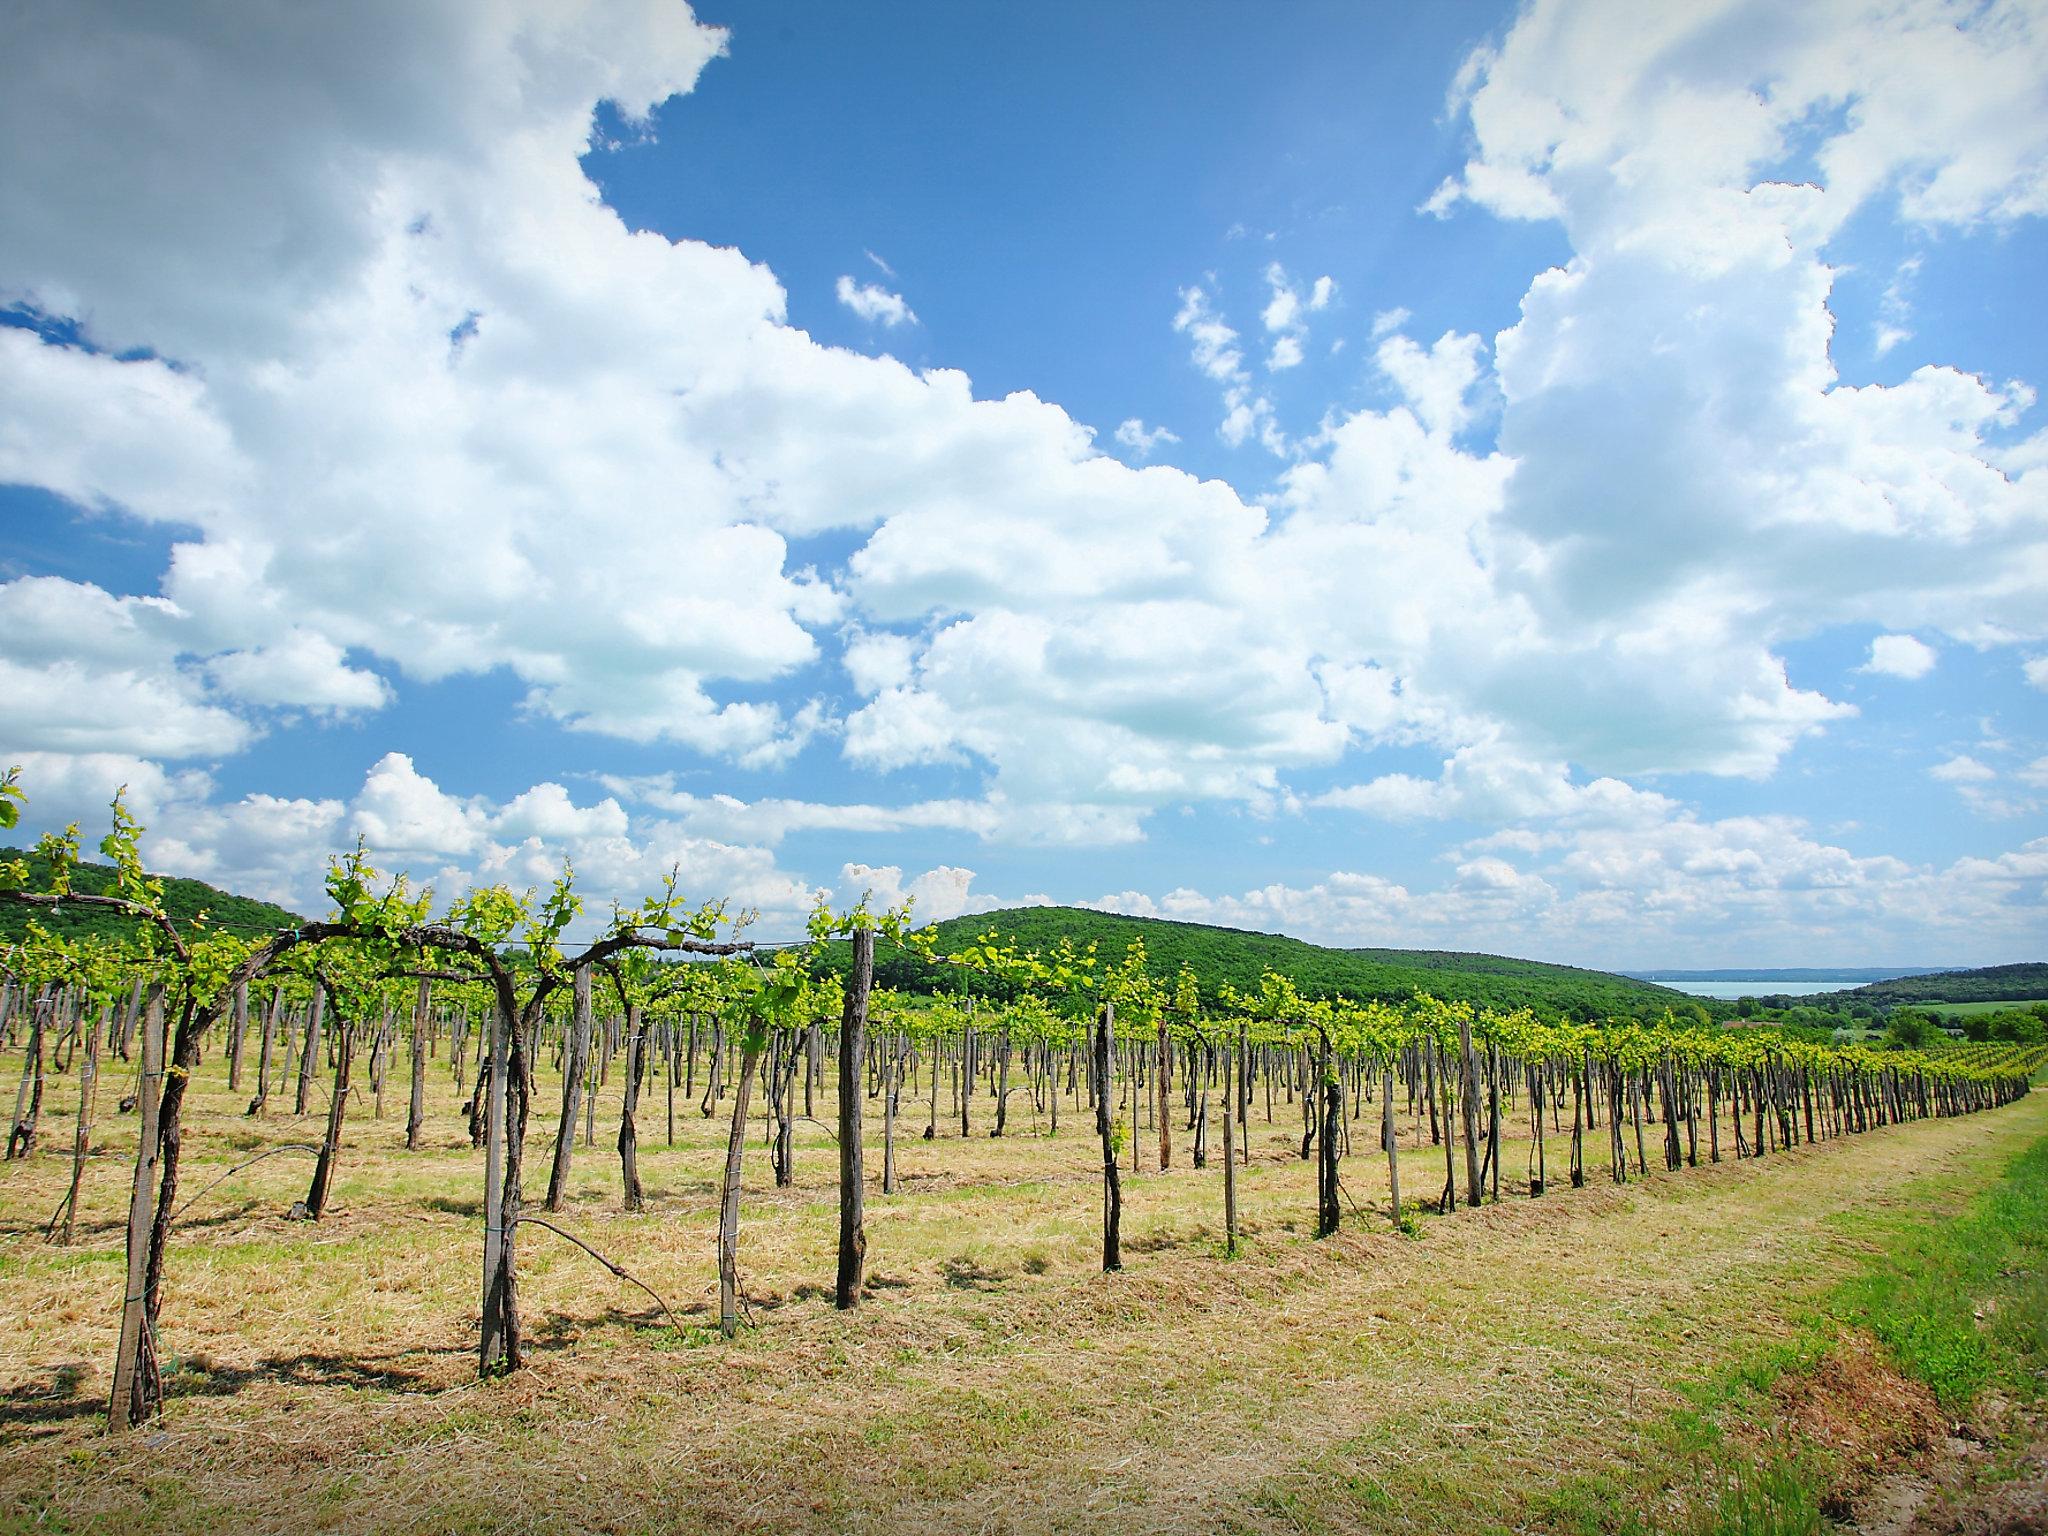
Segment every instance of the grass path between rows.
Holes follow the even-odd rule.
[[[1718,1465],[1672,1426],[1696,1420],[1703,1396],[1742,1407],[1729,1386],[1810,1354],[1820,1319],[1906,1303],[1848,1290],[1947,1226],[2018,1166],[2047,1179],[2048,1092],[1962,1121],[1924,1121],[1764,1158],[1552,1193],[1424,1221],[1415,1240],[1348,1213],[1344,1235],[1316,1243],[1274,1219],[1308,1174],[1279,1162],[1250,1181],[1259,1228],[1242,1258],[1224,1260],[1201,1233],[1214,1170],[1140,1180],[1146,1207],[1123,1275],[1089,1273],[1090,1222],[1044,1215],[1045,1185],[1026,1179],[908,1197],[872,1218],[880,1286],[859,1313],[843,1316],[797,1286],[735,1343],[654,1326],[584,1261],[537,1257],[528,1315],[540,1344],[533,1367],[502,1383],[472,1384],[458,1303],[474,1263],[458,1201],[441,1218],[378,1210],[365,1187],[343,1222],[195,1232],[173,1261],[181,1388],[157,1431],[116,1442],[84,1411],[65,1411],[52,1371],[89,1370],[103,1262],[31,1252],[20,1223],[0,1251],[0,1331],[26,1347],[0,1381],[0,1527],[27,1530],[226,1530],[1417,1531],[1689,1529]],[[782,1244],[812,1243],[826,1203],[814,1197],[750,1210],[752,1272],[787,1282]],[[1059,1249],[1019,1269],[977,1261],[1016,1227]],[[915,1231],[924,1254],[959,1251],[939,1266],[899,1261]]]

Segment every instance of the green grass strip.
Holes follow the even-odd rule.
[[[1886,1346],[1904,1373],[1926,1384],[1950,1415],[1963,1415],[1993,1381],[2008,1393],[2032,1399],[2041,1392],[2048,1345],[2048,1137],[2016,1157],[2001,1179],[1953,1220],[1915,1224],[1896,1232],[1887,1252],[1862,1274],[1842,1282],[1823,1302],[1824,1313],[1841,1324],[1867,1329]]]
[[[1760,1461],[1753,1448],[1723,1432],[1730,1417],[1770,1410],[1771,1388],[1781,1378],[1812,1370],[1849,1329],[1867,1330],[1887,1350],[1902,1373],[1927,1385],[1946,1414],[1964,1417],[1989,1386],[2024,1402],[2048,1393],[2048,1137],[2013,1158],[1996,1182],[1947,1218],[1911,1207],[1847,1219],[1880,1248],[1861,1270],[1827,1290],[1794,1337],[1687,1391],[1691,1406],[1673,1413],[1660,1436],[1667,1460],[1661,1472],[1593,1473],[1571,1479],[1534,1503],[1540,1528],[1603,1536],[1815,1536],[1828,1529],[1827,1492],[1831,1471],[1824,1448],[1796,1448]],[[1654,1497],[1681,1466],[1693,1490],[1686,1514],[1654,1510]]]

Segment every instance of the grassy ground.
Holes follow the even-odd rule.
[[[942,1098],[939,1140],[919,1140],[927,1111],[907,1105],[898,1140],[905,1192],[869,1203],[870,1301],[850,1316],[831,1309],[837,1154],[822,1125],[799,1126],[795,1188],[773,1190],[760,1135],[751,1138],[741,1256],[755,1327],[730,1344],[716,1337],[712,1236],[722,1128],[679,1099],[672,1150],[659,1086],[642,1101],[644,1214],[617,1212],[616,1081],[605,1090],[596,1148],[579,1146],[566,1226],[622,1263],[684,1313],[685,1336],[663,1326],[645,1298],[546,1233],[521,1232],[525,1316],[537,1344],[533,1367],[499,1383],[473,1382],[482,1166],[462,1133],[453,1082],[436,1064],[430,1150],[404,1153],[402,1073],[381,1120],[356,1109],[330,1215],[316,1226],[282,1219],[310,1175],[310,1159],[287,1153],[227,1179],[195,1204],[173,1245],[163,1324],[175,1398],[156,1431],[115,1441],[98,1428],[121,1288],[119,1228],[135,1125],[114,1112],[128,1068],[110,1063],[77,1244],[54,1250],[39,1234],[68,1177],[70,1078],[53,1078],[41,1151],[0,1178],[0,1526],[52,1530],[557,1530],[1646,1530],[1771,1528],[1740,1513],[1810,1503],[1805,1443],[1754,1443],[1726,1427],[1755,1415],[1781,1375],[1841,1366],[1841,1325],[1911,1316],[1913,1297],[1845,1297],[1926,1233],[1960,1232],[2010,1168],[2027,1190],[2048,1182],[2048,1095],[1968,1120],[1913,1124],[1760,1160],[1609,1183],[1603,1131],[1589,1140],[1589,1187],[1564,1188],[1565,1140],[1550,1141],[1551,1193],[1523,1197],[1527,1141],[1510,1141],[1503,1204],[1422,1220],[1414,1239],[1387,1230],[1383,1158],[1347,1158],[1345,1233],[1312,1241],[1313,1167],[1294,1157],[1299,1112],[1257,1102],[1240,1197],[1250,1242],[1238,1259],[1221,1257],[1219,1171],[1190,1169],[1177,1127],[1176,1168],[1127,1180],[1126,1272],[1098,1273],[1099,1173],[1081,1115],[1068,1106],[1057,1138],[1021,1099],[1000,1142],[985,1100],[965,1140]],[[294,1120],[288,1091],[254,1121],[209,1062],[186,1136],[189,1193],[267,1147],[317,1136],[318,1114]],[[1443,1156],[1404,1118],[1403,1192],[1434,1197]],[[1844,1368],[1857,1396],[1908,1388],[1882,1350]],[[527,1158],[537,1193],[553,1135],[541,1114]],[[870,1117],[869,1171],[880,1178],[879,1125]]]
[[[2048,997],[2026,997],[2020,1001],[2009,1001],[2005,1004],[1959,1004],[1906,1004],[1911,1008],[1930,1010],[1936,1014],[2007,1014],[2016,1008],[2032,1008],[2041,1001],[2048,1001]]]
[[[1918,1011],[1938,1012],[1945,1015],[1970,1016],[2029,1009],[2036,1003],[2048,999],[2032,998],[2023,1000],[1950,1002],[1931,1000],[1899,1005]]]

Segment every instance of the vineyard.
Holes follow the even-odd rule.
[[[1034,1276],[1065,1285],[1068,1308],[1117,1308],[1116,1291],[1077,1301],[1072,1288],[1137,1267],[1131,1306],[1197,1286],[1220,1307],[1301,1283],[1320,1252],[1368,1277],[1409,1250],[1484,1242],[1513,1207],[1610,1217],[1623,1244],[1631,1186],[1788,1167],[1787,1200],[1839,1158],[1909,1157],[1958,1124],[2006,1124],[2048,1049],[1984,1043],[1890,1052],[1676,1020],[1550,1018],[1416,995],[1401,1003],[1312,996],[1270,969],[1249,988],[1154,964],[1141,941],[1111,955],[1062,935],[1034,948],[994,933],[943,949],[904,912],[818,911],[801,937],[758,937],[746,915],[666,889],[590,930],[569,871],[544,894],[476,888],[445,909],[351,854],[328,873],[329,915],[260,935],[169,914],[118,801],[106,889],[74,890],[75,833],[15,865],[0,900],[30,914],[0,990],[0,1055],[16,1088],[6,1154],[0,1287],[21,1348],[3,1380],[7,1478],[48,1476],[37,1450],[97,1424],[150,1441],[211,1399],[267,1390],[322,1413],[326,1397],[459,1392],[463,1379],[604,1379],[620,1358],[721,1357],[733,1371],[696,1384],[742,1393],[785,1334],[804,1359],[831,1313],[886,1307],[906,1369],[922,1351],[964,1348],[960,1307],[1009,1354],[1022,1333],[1070,1326],[1029,1299],[1010,1323],[979,1304]],[[897,957],[943,984],[913,994],[874,984]],[[43,918],[84,908],[122,921],[61,937]],[[101,1487],[75,1513],[119,1524],[126,1503]],[[261,1460],[221,1476],[251,1497]]]

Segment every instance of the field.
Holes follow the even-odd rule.
[[[681,1317],[678,1332],[646,1296],[546,1232],[522,1232],[521,1282],[534,1363],[504,1381],[475,1380],[482,1175],[445,1062],[433,1063],[430,1147],[405,1153],[403,1072],[380,1119],[365,1086],[325,1220],[287,1221],[312,1160],[286,1152],[208,1186],[265,1149],[316,1138],[325,1108],[295,1119],[287,1093],[253,1121],[215,1058],[201,1072],[185,1133],[190,1209],[173,1240],[163,1317],[171,1399],[158,1426],[119,1440],[101,1429],[122,1281],[121,1227],[136,1127],[113,1109],[131,1069],[110,1060],[75,1246],[51,1248],[40,1231],[67,1183],[71,1076],[52,1076],[42,1149],[0,1173],[0,1527],[27,1530],[725,1530],[1808,1530],[1859,1486],[1883,1494],[1975,1411],[1977,1390],[2021,1395],[2048,1336],[2048,1093],[1976,1116],[1922,1120],[1747,1160],[1609,1182],[1605,1135],[1588,1138],[1588,1187],[1563,1185],[1563,1137],[1548,1145],[1553,1188],[1529,1200],[1516,1142],[1498,1205],[1419,1217],[1413,1237],[1389,1230],[1384,1163],[1369,1137],[1343,1162],[1344,1230],[1313,1240],[1314,1166],[1298,1158],[1299,1111],[1255,1101],[1239,1194],[1247,1245],[1223,1258],[1219,1167],[1191,1169],[1178,1123],[1175,1167],[1125,1177],[1125,1271],[1098,1272],[1100,1162],[1071,1104],[1056,1138],[1025,1095],[999,1141],[984,1097],[967,1138],[944,1099],[928,1144],[923,1105],[906,1103],[897,1143],[904,1191],[868,1200],[870,1298],[852,1314],[832,1309],[837,1155],[823,1123],[799,1121],[792,1188],[775,1189],[755,1124],[739,1253],[752,1324],[731,1342],[717,1335],[713,1239],[723,1126],[677,1094],[672,1149],[660,1083],[641,1102],[643,1213],[620,1213],[614,1080],[591,1147],[578,1146],[563,1224],[660,1294]],[[1403,1190],[1434,1197],[1444,1154],[1403,1114]],[[553,1116],[536,1113],[527,1162],[544,1179]],[[880,1169],[880,1123],[870,1113],[869,1172]]]
[[[1913,1008],[1944,1015],[1973,1016],[2028,1009],[2034,1003],[2048,1000],[2048,998],[2029,998],[2017,1000],[1950,1002],[1936,1000],[1914,1003]]]

